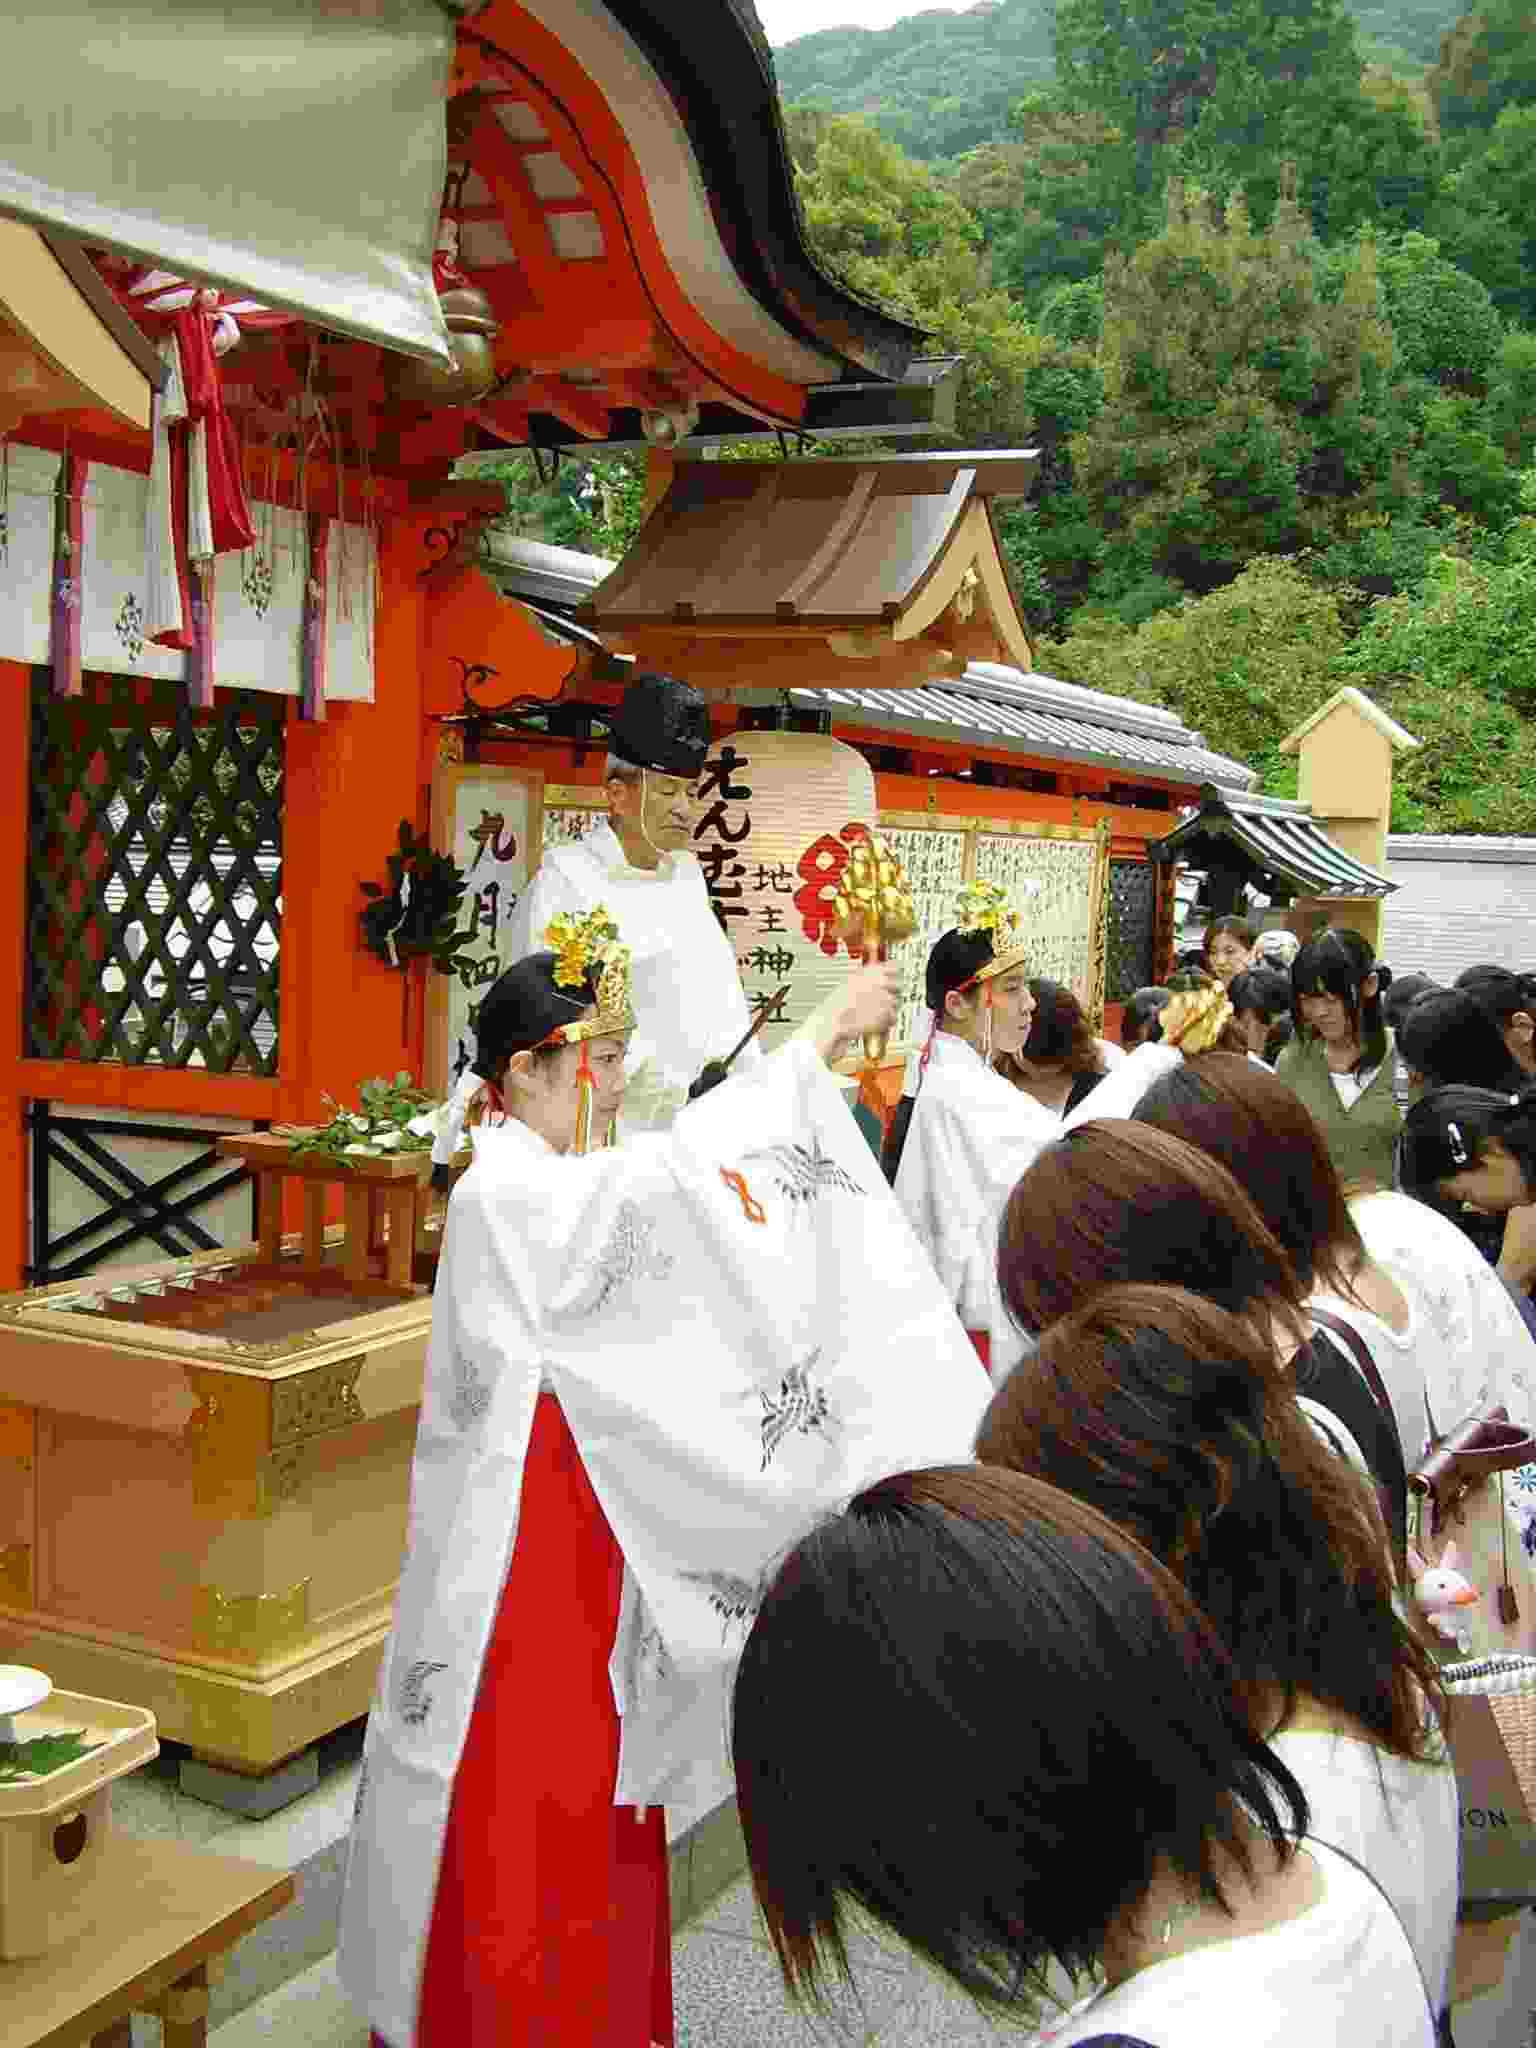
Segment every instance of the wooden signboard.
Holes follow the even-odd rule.
[[[481,995],[512,963],[506,938],[514,908],[540,861],[543,841],[544,781],[538,771],[510,766],[441,762],[435,771],[431,799],[431,836],[433,848],[454,858],[467,880],[459,920],[472,926],[475,936],[470,958],[456,976],[430,974],[427,997],[424,1088],[440,1100],[450,1092],[474,1052],[474,1014]]]
[[[1078,997],[1096,1030],[1102,1028],[1110,844],[1105,829],[891,811],[880,815],[879,829],[903,863],[912,886],[919,931],[897,955],[903,971],[901,1006],[892,1040],[893,1047],[910,1048],[918,1039],[927,956],[938,937],[953,926],[956,899],[963,884],[978,877],[1000,883],[1010,892],[1021,915],[1031,974],[1061,982]],[[1028,896],[1022,886],[1028,880],[1042,885]]]

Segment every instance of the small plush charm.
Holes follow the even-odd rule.
[[[1479,1595],[1459,1570],[1459,1558],[1454,1544],[1448,1544],[1437,1566],[1430,1567],[1418,1552],[1409,1550],[1409,1568],[1414,1573],[1413,1594],[1415,1602],[1436,1631],[1464,1652],[1467,1646],[1457,1615],[1458,1609],[1476,1605]]]

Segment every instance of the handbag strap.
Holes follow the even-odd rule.
[[[1327,1310],[1309,1303],[1307,1313],[1311,1319],[1339,1338],[1359,1369],[1383,1413],[1398,1444],[1399,1454],[1403,1455],[1401,1437],[1390,1398],[1375,1361],[1365,1341],[1349,1322]]]

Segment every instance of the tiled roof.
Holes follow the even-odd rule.
[[[1531,864],[1536,863],[1536,837],[1522,836],[1448,835],[1432,834],[1391,834],[1386,841],[1387,861],[1437,861]]]
[[[1278,881],[1290,891],[1310,897],[1381,898],[1399,886],[1362,863],[1330,839],[1302,805],[1263,799],[1244,801],[1209,787],[1203,789],[1201,809],[1148,849],[1154,861],[1180,860],[1196,868],[1226,866],[1252,870],[1259,882]]]
[[[1034,674],[1026,674],[994,664],[976,662],[957,682],[907,689],[794,689],[794,699],[830,709],[845,722],[1102,768],[1130,778],[1140,774],[1193,785],[1210,782],[1243,793],[1258,780],[1253,771],[1206,748],[1201,735],[1184,727],[1172,712]]]
[[[1202,736],[1183,725],[1174,712],[995,663],[975,662],[960,681],[914,688],[793,689],[794,699],[833,710],[843,722],[1109,770],[1125,780],[1145,776],[1196,786],[1207,782],[1243,793],[1252,790],[1258,777],[1244,765],[1206,749]],[[561,608],[578,606],[615,566],[611,561],[493,531],[488,540],[487,572],[504,592]]]

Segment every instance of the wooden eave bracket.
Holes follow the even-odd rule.
[[[988,500],[1027,489],[1035,456],[1025,454],[918,454],[849,462],[683,463],[625,559],[577,615],[613,647],[677,667],[705,687],[741,687],[743,667],[760,687],[768,677],[804,681],[808,663],[830,687],[845,663],[849,682],[900,688],[963,673],[968,660],[988,659],[1030,668],[1032,653],[1009,586]]]
[[[0,431],[9,431],[30,415],[67,410],[101,410],[147,433],[150,423],[153,382],[141,348],[130,348],[116,321],[111,324],[38,231],[14,219],[0,219]]]

